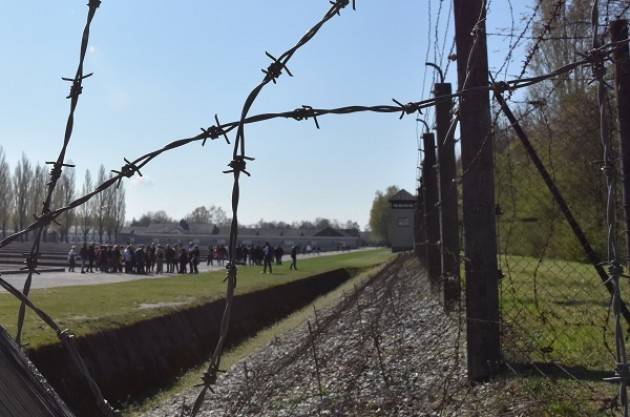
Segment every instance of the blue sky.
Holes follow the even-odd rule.
[[[108,169],[119,169],[124,157],[134,158],[180,137],[190,136],[211,124],[215,112],[224,122],[238,119],[244,98],[263,76],[260,70],[268,65],[265,50],[277,56],[293,44],[329,9],[328,1],[246,0],[235,2],[200,0],[175,2],[162,0],[104,0],[95,17],[85,69],[96,74],[85,82],[76,117],[75,130],[67,157],[77,163],[77,178],[81,180],[87,167],[94,173],[101,162]],[[417,123],[412,116],[399,121],[397,115],[364,115],[322,117],[320,131],[309,121],[277,120],[247,128],[247,152],[257,160],[248,166],[253,176],[242,181],[240,221],[252,224],[260,219],[289,221],[319,217],[355,220],[366,226],[374,192],[393,184],[412,190],[415,185]],[[428,97],[430,84],[421,95],[428,38],[429,3],[434,24],[440,0],[358,0],[356,13],[348,9],[328,23],[313,41],[296,53],[289,66],[295,77],[282,76],[278,83],[265,89],[252,109],[252,113],[289,110],[305,104],[320,107],[389,103],[393,97],[405,102]],[[60,2],[8,1],[0,15],[0,48],[5,56],[0,71],[0,140],[12,167],[23,151],[34,161],[52,160],[58,155],[68,110],[68,85],[59,78],[75,74],[81,35],[87,11],[86,0],[65,0]],[[231,147],[219,140],[204,147],[195,144],[160,156],[143,170],[144,178],[128,181],[128,219],[149,210],[164,210],[179,218],[199,205],[229,206],[232,177],[220,173],[231,158]],[[493,1],[488,22],[488,32],[508,30],[511,23],[508,1]],[[509,48],[506,38],[490,36],[491,66],[499,65]],[[511,0],[517,24],[522,24],[520,17],[532,10],[530,0]],[[440,50],[450,2],[442,2]],[[522,51],[517,50],[510,72],[518,72]],[[455,75],[455,65],[450,65],[449,78]]]

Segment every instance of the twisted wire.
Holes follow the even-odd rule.
[[[586,53],[583,59],[563,66],[547,74],[529,78],[515,79],[482,86],[462,89],[455,93],[400,105],[378,105],[370,106],[356,105],[333,108],[316,108],[308,106],[292,110],[273,113],[264,113],[244,118],[243,124],[259,123],[278,118],[293,119],[298,121],[317,118],[327,115],[344,115],[365,112],[384,113],[398,113],[402,116],[429,108],[441,101],[460,97],[464,94],[471,91],[492,91],[497,88],[502,91],[512,91],[527,87],[565,74],[577,68],[591,63],[597,54],[608,56],[615,47],[630,42],[626,39],[621,41],[607,43],[596,49]],[[209,139],[213,140],[237,128],[241,122],[231,122],[209,128],[196,135],[176,140],[160,148],[143,155],[132,161],[125,159],[125,163],[121,169],[112,171],[113,175],[89,193],[76,199],[67,205],[50,211],[25,228],[8,236],[0,241],[0,248],[4,247],[28,233],[50,223],[64,213],[85,203],[98,194],[117,184],[125,178],[130,178],[137,174],[141,174],[140,170],[154,159],[164,153],[177,148],[196,142],[204,142]]]
[[[104,416],[113,416],[113,410],[104,398],[98,386],[93,379],[75,344],[71,333],[67,330],[61,330],[50,317],[46,316],[29,301],[28,297],[32,284],[33,274],[40,274],[37,270],[41,239],[45,228],[49,223],[49,219],[54,221],[50,208],[53,195],[57,184],[63,173],[63,168],[73,168],[73,165],[65,163],[65,158],[68,146],[71,140],[74,126],[74,117],[83,88],[83,81],[94,74],[84,74],[84,64],[90,37],[90,28],[96,12],[101,4],[101,0],[89,0],[87,19],[83,30],[78,65],[73,78],[62,77],[62,80],[71,83],[69,95],[65,98],[70,99],[70,110],[67,118],[64,135],[63,144],[56,161],[46,163],[52,166],[45,199],[42,206],[41,216],[36,218],[38,225],[29,230],[36,230],[32,247],[25,261],[25,269],[29,271],[21,293],[1,279],[0,284],[20,301],[16,337],[16,343],[21,344],[24,323],[27,306],[35,311],[39,317],[54,330],[83,378],[87,383],[88,387],[96,402],[97,406]]]
[[[231,310],[237,277],[236,258],[236,249],[238,242],[238,209],[240,194],[239,182],[241,173],[250,175],[246,169],[246,162],[254,159],[245,155],[245,121],[252,106],[264,87],[271,82],[275,83],[284,70],[290,76],[292,76],[287,64],[296,52],[310,41],[327,22],[337,15],[350,4],[350,0],[336,0],[331,2],[331,7],[321,20],[310,29],[296,44],[285,52],[277,59],[267,51],[266,55],[273,61],[268,68],[262,71],[265,75],[261,83],[250,92],[244,103],[237,129],[233,152],[233,158],[229,165],[231,169],[223,172],[233,174],[232,205],[232,218],[229,239],[229,262],[227,266],[227,275],[225,279],[227,283],[226,298],[224,310],[221,320],[219,338],[217,342],[208,368],[203,377],[203,386],[192,408],[191,416],[195,417],[201,408],[207,392],[216,381],[224,346],[230,323]],[[309,107],[303,107],[294,113],[294,118],[308,118]],[[355,4],[353,0],[352,5],[355,10]]]
[[[608,234],[607,244],[608,252],[608,266],[609,280],[613,287],[611,302],[613,308],[615,328],[615,345],[616,359],[615,376],[605,379],[619,384],[619,392],[618,399],[625,417],[629,417],[629,409],[627,387],[630,382],[630,368],[628,364],[625,345],[625,339],[622,326],[622,306],[623,302],[620,287],[620,278],[623,273],[623,267],[618,258],[617,247],[616,202],[616,191],[617,181],[611,139],[611,133],[609,121],[610,112],[608,96],[608,87],[604,79],[606,71],[603,57],[592,63],[593,76],[597,83],[599,113],[600,137],[603,149],[603,162],[602,171],[606,178],[607,192],[607,200],[606,215]],[[594,50],[601,46],[602,40],[599,31],[599,0],[594,0],[591,16],[592,26],[592,46]]]

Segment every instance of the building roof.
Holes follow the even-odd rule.
[[[389,202],[414,202],[416,201],[416,197],[411,194],[404,189],[401,189],[400,191],[390,198]]]
[[[212,224],[189,224],[188,229],[184,229],[179,223],[152,224],[148,226],[129,226],[123,227],[121,233],[126,234],[133,234],[139,236],[174,235],[216,235],[225,236],[229,235],[230,230],[230,226],[216,226]],[[288,239],[292,238],[307,237],[359,237],[359,231],[355,229],[339,229],[328,227],[321,229],[270,228],[264,228],[248,227],[239,227],[239,237],[243,238],[270,237],[283,237]]]

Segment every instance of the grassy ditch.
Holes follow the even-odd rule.
[[[334,290],[317,298],[314,302],[259,332],[255,336],[250,338],[225,352],[222,357],[220,368],[227,369],[253,352],[263,347],[274,339],[277,335],[282,334],[303,324],[306,320],[313,319],[314,309],[320,311],[331,307],[338,303],[341,297],[374,276],[382,268],[378,267],[373,267],[356,275]],[[173,396],[198,385],[204,372],[209,364],[205,363],[189,371],[168,387],[147,398],[128,403],[122,411],[122,415],[128,417],[137,417],[148,412],[162,402],[172,400]]]
[[[31,294],[32,301],[55,319],[60,326],[70,328],[76,335],[86,335],[119,328],[176,311],[204,304],[223,297],[225,289],[224,272],[218,271],[194,275],[184,275],[162,278],[153,278],[121,283],[34,290]],[[260,275],[261,268],[241,266],[239,272],[237,294],[243,294],[291,282],[316,274],[340,268],[359,269],[375,266],[387,260],[390,254],[387,250],[369,250],[338,255],[317,257],[298,261],[298,271],[289,271],[287,262],[281,266],[274,266],[274,274]],[[27,312],[24,341],[29,349],[57,342],[57,337],[33,312]],[[17,312],[20,304],[8,294],[0,294],[0,322],[12,335],[15,331]]]

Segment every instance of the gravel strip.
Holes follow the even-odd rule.
[[[430,291],[428,282],[422,269],[414,259],[404,257],[388,266],[365,285],[344,296],[335,307],[317,313],[306,323],[277,337],[273,342],[234,365],[220,377],[213,393],[209,393],[199,416],[418,416],[535,416],[531,402],[510,387],[509,380],[471,387],[466,380],[465,339],[457,314],[447,315]],[[196,388],[175,396],[144,416],[149,417],[185,417],[200,390]]]

